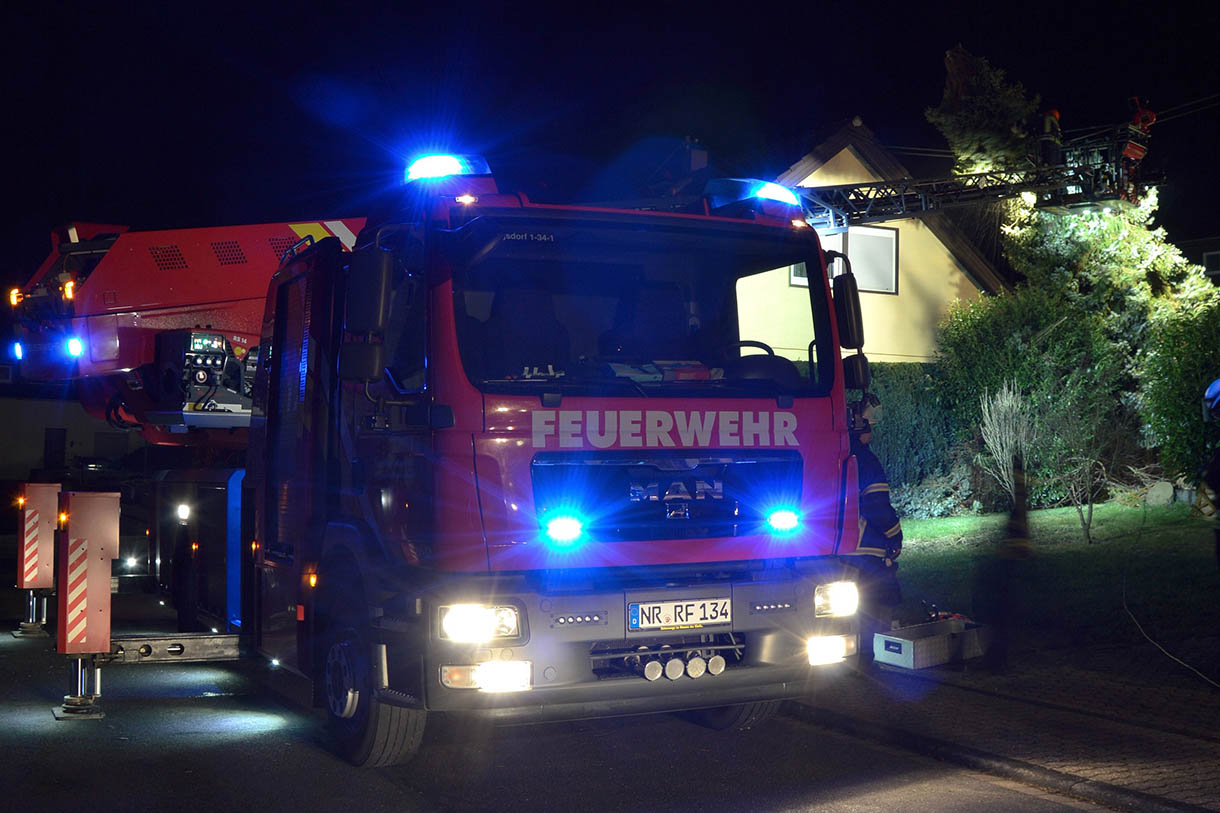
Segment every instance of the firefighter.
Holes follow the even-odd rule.
[[[1210,458],[1197,472],[1198,486],[1196,505],[1201,514],[1215,522],[1220,523],[1220,497],[1220,459],[1220,445],[1212,450]],[[1220,422],[1220,378],[1208,385],[1203,398],[1203,418],[1205,423],[1213,421]],[[1220,567],[1220,524],[1216,526],[1214,532],[1217,563]]]
[[[1058,166],[1062,159],[1062,146],[1060,122],[1060,115],[1058,109],[1050,109],[1045,113],[1043,121],[1043,132],[1040,138],[1042,165],[1049,166]]]
[[[890,502],[888,479],[880,461],[870,447],[874,422],[880,419],[880,403],[875,395],[866,394],[856,411],[853,427],[851,449],[857,460],[860,492],[859,506],[860,540],[855,563],[860,572],[860,589],[861,663],[868,666],[873,660],[873,637],[876,632],[889,632],[893,618],[893,610],[901,601],[901,591],[897,576],[897,560],[902,548],[901,524]]]

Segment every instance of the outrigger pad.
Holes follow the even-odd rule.
[[[64,704],[52,707],[53,716],[57,720],[93,720],[105,718],[105,712],[90,698],[79,698],[65,695]]]

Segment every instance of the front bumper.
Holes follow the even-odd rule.
[[[791,698],[807,694],[817,682],[844,671],[838,664],[811,666],[805,645],[811,636],[842,636],[846,643],[845,661],[854,661],[859,637],[856,616],[814,618],[813,597],[817,584],[847,578],[837,565],[829,565],[821,572],[767,571],[750,580],[704,582],[565,593],[537,591],[501,584],[491,591],[472,585],[439,587],[425,605],[429,629],[422,661],[422,704],[431,711],[472,713],[501,722],[526,722],[642,714]],[[516,605],[523,621],[522,636],[488,646],[457,644],[439,638],[439,606],[464,601]],[[731,624],[667,631],[630,631],[627,607],[634,602],[702,599],[730,598],[733,612]],[[522,691],[494,692],[446,687],[441,681],[442,667],[496,661],[528,661],[531,687]],[[686,673],[650,681],[637,672],[641,662],[710,654],[714,652],[726,658],[724,672],[695,678]]]

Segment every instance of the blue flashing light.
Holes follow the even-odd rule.
[[[777,201],[783,203],[794,206],[798,206],[799,202],[795,194],[790,189],[771,182],[766,182],[753,192],[754,196],[758,198]]]
[[[485,159],[479,156],[469,155],[434,154],[419,157],[413,160],[406,169],[405,181],[439,179],[457,175],[490,175],[490,169]]]
[[[570,548],[576,545],[583,536],[583,521],[578,517],[567,515],[560,515],[547,520],[545,524],[545,533],[548,539],[558,548]]]
[[[424,156],[416,159],[408,166],[406,176],[407,181],[424,178],[437,178],[455,175],[463,174],[463,164],[457,156],[440,154]]]
[[[66,342],[65,347],[68,355],[75,358],[83,355],[84,346],[81,340],[76,337],[71,337]]]
[[[22,344],[19,342],[13,342],[11,349],[11,354],[14,359],[19,361],[23,359],[23,355],[24,353]]]
[[[800,524],[800,517],[799,513],[793,510],[784,508],[771,511],[767,516],[767,523],[773,531],[783,533],[790,532],[798,528]]]

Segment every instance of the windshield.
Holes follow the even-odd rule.
[[[455,303],[462,358],[472,382],[488,391],[546,391],[636,395],[669,394],[720,394],[730,396],[825,393],[829,388],[828,319],[821,289],[812,291],[790,265],[776,268],[721,254],[650,251],[626,257],[491,257],[454,271]]]

